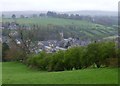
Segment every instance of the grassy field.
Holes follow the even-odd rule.
[[[2,82],[2,63],[0,61],[0,86],[1,86]]]
[[[70,19],[54,18],[49,17],[45,18],[47,17],[43,17],[39,18],[17,18],[16,21],[17,22],[20,24],[32,24],[45,25],[45,26],[50,24],[54,25],[58,25],[62,26],[67,25],[74,25],[72,24],[80,26],[81,25],[86,25],[84,24],[89,25],[93,24],[92,23],[85,21],[76,20]],[[14,20],[10,18],[6,18],[1,21],[3,22],[9,22],[7,21],[12,22],[14,21]]]
[[[32,84],[109,84],[107,83],[112,84],[117,84],[118,82],[118,69],[116,68],[108,68],[92,69],[86,69],[70,71],[58,72],[48,72],[33,70],[30,69],[24,65],[20,63],[14,62],[6,62],[2,64],[3,66],[3,76],[2,83],[7,84],[29,84],[27,83]]]

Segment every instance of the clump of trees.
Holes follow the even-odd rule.
[[[94,43],[87,45],[89,46],[84,46],[74,47],[69,49],[65,51],[59,51],[55,53],[50,53],[42,52],[36,55],[32,55],[28,56],[28,58],[26,64],[31,67],[34,68],[36,68],[40,70],[53,71],[60,71],[76,69],[80,69],[89,67],[95,64],[97,67],[98,68],[102,67],[103,66],[110,66],[114,67],[118,66],[118,58],[117,60],[118,49],[116,49],[115,44],[116,43],[110,42],[100,42],[98,43]]]

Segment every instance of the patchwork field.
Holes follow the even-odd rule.
[[[40,26],[46,26],[50,28],[52,30],[54,28],[55,31],[55,29],[59,29],[63,30],[63,32],[71,34],[71,33],[74,34],[79,35],[77,36],[82,37],[82,34],[84,34],[84,36],[91,38],[96,38],[94,37],[101,38],[102,38],[116,35],[117,33],[117,28],[113,27],[110,26],[110,27],[94,23],[82,20],[67,19],[57,18],[46,17],[42,17],[40,18],[17,18],[16,21],[18,24],[23,24],[29,26],[33,25],[34,24]],[[12,22],[15,21],[11,18],[5,18],[1,21],[4,22]],[[58,26],[61,28],[56,27],[58,28],[55,28],[52,26]],[[69,27],[71,28],[68,28]]]

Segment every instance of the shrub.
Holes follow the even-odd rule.
[[[48,71],[63,71],[64,69],[64,51],[59,51],[55,53],[54,53],[51,58],[50,61],[48,68]]]
[[[89,60],[88,64],[91,65],[94,63],[96,64],[98,68],[102,65],[106,65],[107,66],[106,62],[107,64],[106,60],[107,58],[111,58],[116,57],[116,52],[115,43],[113,42],[101,42],[97,43],[93,43],[88,45],[87,48],[86,58]]]
[[[77,69],[81,69],[82,67],[82,63],[83,53],[83,49],[85,48],[81,47],[73,47],[75,48],[71,48],[66,51],[64,56],[65,64],[65,68],[68,70],[72,70],[73,68]]]
[[[115,66],[113,67],[117,66],[117,61],[118,59],[116,58],[118,54],[119,57],[120,50],[115,48],[115,44],[112,42],[98,42],[100,43],[95,43],[89,44],[89,45],[84,47],[82,46],[70,48],[68,50],[64,51],[60,51],[53,53],[48,53],[50,54],[43,52],[42,52],[36,55],[30,55],[30,57],[28,57],[27,62],[27,63],[29,66],[38,68],[39,70],[56,71],[72,70],[73,68],[76,69],[86,68],[94,64],[99,68],[102,65],[111,66]]]
[[[46,63],[44,59],[45,58],[47,54],[44,52],[39,53],[38,55],[34,55],[30,56],[29,57],[27,60],[27,64],[32,67],[36,67],[40,69],[41,70],[45,70],[46,68],[46,64],[45,66]]]
[[[107,61],[108,58],[116,58],[117,52],[116,53],[115,43],[113,42],[103,42],[101,43],[100,44],[99,50],[100,48],[99,57],[100,57],[99,60],[101,64],[105,64],[106,66],[110,66],[105,63],[109,63]]]
[[[89,66],[93,64],[94,62],[96,64],[98,68],[100,67],[99,56],[99,51],[100,53],[99,48],[99,43],[91,43],[93,44],[89,44],[87,47],[86,58],[85,60],[87,61],[87,66]]]

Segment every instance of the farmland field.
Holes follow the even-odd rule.
[[[29,84],[27,83],[32,84],[117,84],[118,82],[118,69],[116,68],[106,68],[92,69],[88,68],[90,69],[75,70],[71,71],[55,72],[51,72],[39,71],[30,69],[24,65],[20,63],[14,62],[3,62],[3,68],[2,73],[3,71],[3,76],[2,83],[5,84]]]
[[[43,17],[39,18],[17,18],[16,21],[21,24],[34,24],[45,25],[49,24],[58,25],[69,25],[73,24],[78,25],[85,25],[87,22],[87,24],[91,24],[91,23],[86,21],[82,21],[70,19],[54,18],[48,17],[49,18]],[[12,22],[14,21],[14,20],[10,18],[6,18],[1,21],[3,22],[9,22],[7,21]]]
[[[34,24],[40,26],[46,26],[51,28],[49,29],[53,29],[55,25],[56,26],[59,26],[56,28],[55,29],[59,30],[57,29],[62,29],[63,31],[63,32],[71,34],[71,33],[76,35],[82,38],[82,36],[80,35],[84,34],[84,36],[91,38],[96,38],[94,37],[101,38],[112,36],[115,36],[117,33],[117,28],[113,27],[110,27],[94,23],[82,20],[67,19],[57,18],[46,17],[42,17],[40,18],[17,18],[16,21],[18,24],[22,24],[30,26]],[[1,21],[4,22],[12,22],[15,21],[11,18],[5,18]],[[67,28],[70,27],[71,27],[72,25],[72,28]],[[57,28],[60,27],[62,28]]]

